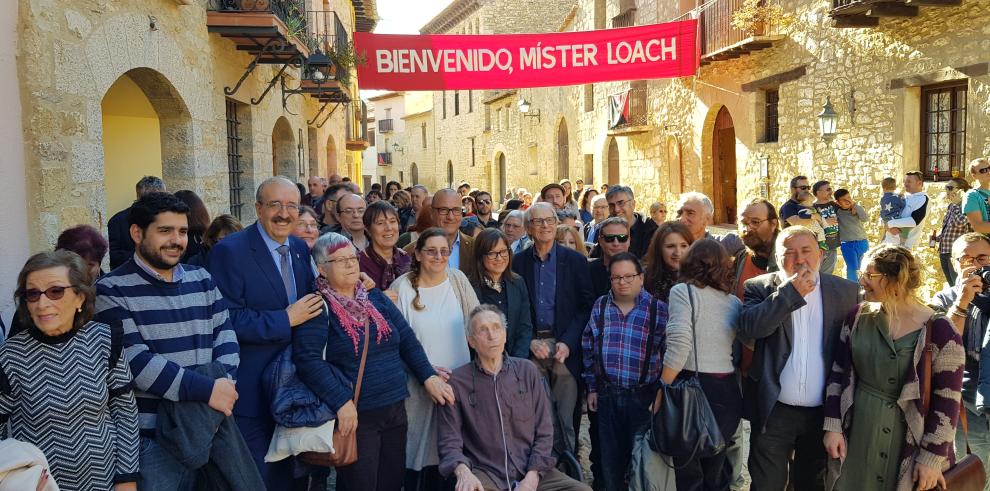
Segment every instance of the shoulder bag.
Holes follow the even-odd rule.
[[[692,343],[695,362],[694,373],[689,377],[679,378],[669,385],[661,382],[653,407],[654,413],[651,418],[651,437],[648,443],[653,451],[688,462],[701,458],[713,456],[724,450],[725,442],[698,377],[698,366],[695,306],[691,286],[687,285],[691,307],[692,331]]]
[[[959,417],[966,443],[966,455],[949,469],[943,472],[948,489],[955,491],[982,491],[986,483],[986,476],[983,462],[971,450],[968,438],[967,411],[964,401],[960,400],[960,413]],[[925,346],[922,358],[922,366],[924,371],[922,375],[923,384],[921,388],[922,417],[927,417],[932,391],[933,353],[936,348],[931,341],[934,320],[930,319],[926,325]]]
[[[299,455],[300,460],[304,463],[311,465],[325,467],[343,467],[354,463],[358,458],[357,452],[356,429],[347,436],[343,436],[339,431],[339,425],[335,425],[332,437],[334,452],[306,452]],[[373,324],[370,320],[365,328],[363,348],[356,381],[353,400],[356,408],[359,401],[360,392],[369,348],[370,331]]]

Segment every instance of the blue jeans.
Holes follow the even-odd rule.
[[[851,281],[858,281],[858,274],[861,264],[862,258],[869,248],[868,240],[863,240],[842,242],[840,246],[847,271],[846,278]]]
[[[138,485],[138,489],[142,491],[191,491],[195,483],[195,470],[189,469],[175,459],[172,455],[157,444],[154,439],[141,436],[139,447],[140,454],[139,458],[140,474]]]
[[[602,387],[598,393],[598,428],[599,458],[605,490],[627,490],[626,475],[631,461],[636,435],[646,430],[650,422],[649,406],[653,401],[655,393],[651,390],[636,391],[607,387]]]

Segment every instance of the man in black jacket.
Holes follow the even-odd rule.
[[[134,255],[135,245],[130,235],[129,215],[130,206],[114,214],[107,223],[109,247],[109,265],[112,270],[129,260]],[[161,178],[153,176],[144,176],[136,183],[136,200],[151,192],[166,192],[166,187]]]
[[[623,217],[630,226],[631,243],[628,250],[642,260],[645,256],[651,240],[658,227],[650,218],[635,212],[636,202],[632,189],[623,185],[616,185],[609,188],[606,194],[610,217]]]
[[[789,480],[796,490],[822,489],[825,455],[823,444],[823,405],[826,378],[844,318],[859,302],[859,289],[856,283],[831,275],[818,274],[823,255],[813,231],[794,225],[782,231],[777,238],[775,249],[781,271],[758,276],[745,283],[743,307],[739,317],[738,338],[755,341],[753,362],[744,381],[746,405],[752,426],[749,468],[752,478],[752,490],[783,491]]]

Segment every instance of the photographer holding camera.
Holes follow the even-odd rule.
[[[960,236],[952,245],[952,264],[958,274],[957,283],[936,294],[930,303],[932,307],[945,313],[962,337],[966,353],[962,394],[964,405],[969,414],[968,437],[974,454],[986,463],[990,457],[990,416],[985,414],[990,398],[990,345],[985,346],[984,341],[990,319],[990,238],[983,234],[971,232]],[[955,443],[957,456],[965,455],[965,443],[962,425],[958,425]],[[985,351],[986,363],[981,365],[981,351]],[[990,472],[990,466],[985,467]]]

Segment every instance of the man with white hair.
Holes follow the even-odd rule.
[[[501,230],[506,236],[509,242],[512,254],[516,254],[529,246],[531,242],[528,237],[523,224],[524,212],[520,210],[511,210],[503,220]]]
[[[553,426],[550,403],[540,375],[535,366],[527,360],[505,356],[506,318],[496,306],[485,304],[474,308],[469,315],[467,330],[468,343],[477,355],[474,360],[454,370],[450,376],[449,383],[455,394],[456,403],[438,407],[438,435],[439,471],[446,476],[455,475],[457,491],[500,491],[509,490],[532,491],[591,491],[590,487],[566,476],[555,468],[556,459],[553,455]]]
[[[814,232],[802,226],[791,226],[780,232],[775,242],[775,252],[780,271],[759,276],[746,282],[744,288],[744,304],[739,317],[737,337],[755,342],[752,367],[743,382],[745,399],[749,402],[752,429],[749,465],[753,490],[783,490],[789,481],[797,490],[821,489],[824,485],[819,477],[825,469],[825,454],[823,445],[824,401],[826,377],[846,314],[859,302],[859,286],[855,283],[833,275],[819,273],[823,253]]]
[[[707,231],[707,226],[713,223],[714,206],[710,198],[701,192],[688,192],[680,195],[676,208],[677,219],[689,229],[695,241],[704,238],[716,240],[726,249],[730,256],[734,256],[746,247],[737,234],[731,232],[723,235],[714,235]]]

